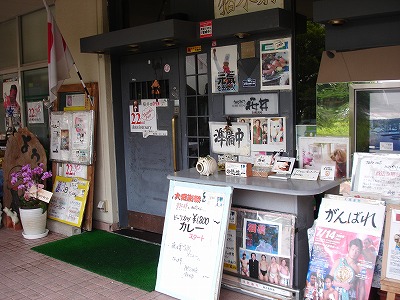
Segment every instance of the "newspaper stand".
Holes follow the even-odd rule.
[[[290,289],[293,295],[290,299],[300,299],[303,290],[305,286],[307,269],[309,261],[307,229],[311,227],[314,221],[314,196],[325,193],[336,194],[339,192],[339,186],[342,180],[326,181],[310,181],[290,179],[286,180],[275,180],[259,177],[241,177],[227,176],[221,172],[208,176],[203,176],[198,173],[195,168],[180,171],[168,176],[170,180],[207,185],[232,187],[232,205],[236,205],[253,209],[268,210],[279,212],[295,214],[297,217],[295,228],[294,248],[293,285],[294,289]],[[247,290],[242,287],[236,287],[225,283],[222,277],[222,285],[227,288],[254,295],[254,292]],[[265,299],[271,299],[271,297],[257,293],[258,297]],[[224,243],[221,243],[220,247],[225,247]],[[236,277],[241,277],[238,273]]]

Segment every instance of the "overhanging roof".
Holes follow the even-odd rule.
[[[132,51],[134,46],[142,52],[158,50],[179,45],[192,45],[206,40],[199,37],[199,22],[185,21],[174,19],[159,22],[128,28],[85,38],[80,39],[81,48],[81,52],[86,53],[112,53]],[[238,33],[257,34],[271,32],[290,32],[292,25],[292,12],[284,9],[276,8],[257,12],[212,20],[212,27],[213,35],[210,39],[219,39],[231,37]],[[296,25],[296,30],[304,31],[306,27],[306,17],[297,14]]]

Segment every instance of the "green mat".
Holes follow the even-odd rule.
[[[60,240],[31,248],[35,251],[82,268],[117,281],[130,285],[149,292],[154,290],[156,281],[156,274],[160,251],[160,246],[100,230],[95,230],[90,232],[86,232]]]

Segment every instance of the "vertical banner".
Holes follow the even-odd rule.
[[[179,299],[196,299],[200,300],[209,299],[218,299],[222,273],[224,250],[232,192],[232,187],[220,187],[171,181],[170,185],[159,261],[157,275],[156,290],[160,292]]]

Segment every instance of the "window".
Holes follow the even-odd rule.
[[[204,53],[186,56],[186,94],[185,98],[186,102],[186,118],[188,143],[187,148],[187,156],[189,169],[197,164],[198,157],[208,155],[210,152],[209,125],[208,85],[207,64],[207,54]]]

